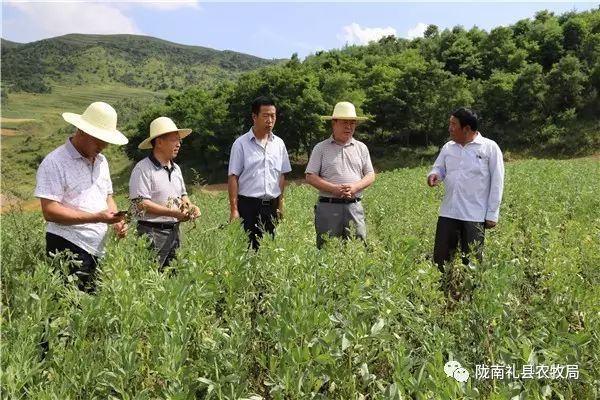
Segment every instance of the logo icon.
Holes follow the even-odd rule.
[[[459,362],[455,360],[452,360],[447,362],[444,366],[444,371],[448,377],[452,377],[459,382],[466,382],[469,377],[469,372],[464,368],[463,368]]]

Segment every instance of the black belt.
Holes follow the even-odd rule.
[[[155,222],[142,220],[138,220],[138,225],[140,225],[158,229],[173,229],[177,227],[178,226],[178,222]]]
[[[361,200],[361,198],[346,199],[344,198],[323,197],[319,197],[319,202],[324,203],[345,204],[350,204],[358,202],[362,201]]]
[[[238,195],[238,199],[240,199],[250,201],[257,203],[259,203],[262,205],[273,205],[278,199],[279,198],[266,199],[251,197],[244,196],[242,195]]]

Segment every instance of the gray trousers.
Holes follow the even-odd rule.
[[[138,224],[137,229],[137,233],[140,235],[144,234],[147,235],[151,243],[152,249],[158,253],[160,269],[162,269],[169,266],[170,262],[176,257],[176,251],[180,244],[180,237],[179,224],[177,224],[171,229],[164,229]]]
[[[469,254],[474,252],[476,258],[481,262],[483,257],[483,249],[485,233],[484,222],[477,222],[465,221],[439,216],[437,224],[434,249],[434,262],[438,265],[438,269],[444,273],[444,264],[453,258],[459,246],[461,250],[463,264],[469,265]]]
[[[317,248],[322,248],[325,235],[332,237],[340,237],[344,239],[348,239],[355,228],[355,236],[366,242],[367,232],[364,215],[364,210],[361,202],[347,204],[325,203],[319,202],[315,207],[315,227],[317,238]]]

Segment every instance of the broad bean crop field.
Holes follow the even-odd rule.
[[[73,282],[64,282],[63,274],[67,260],[44,258],[44,225],[40,213],[15,212],[2,215],[1,397],[7,399],[519,399],[600,399],[600,163],[597,158],[559,161],[533,160],[508,163],[500,222],[496,229],[487,231],[484,261],[469,268],[455,261],[443,277],[431,260],[435,225],[443,188],[428,188],[425,182],[426,168],[403,169],[381,173],[364,198],[369,234],[369,243],[329,241],[323,250],[316,250],[313,223],[316,191],[307,186],[291,185],[287,188],[285,216],[274,240],[266,237],[259,252],[248,252],[239,223],[227,224],[228,206],[226,193],[199,192],[191,197],[203,210],[197,224],[183,223],[184,240],[173,272],[158,272],[144,241],[131,232],[120,242],[111,235],[101,269],[99,287],[95,296],[79,292]],[[457,361],[469,374],[463,383],[443,368],[450,361]],[[48,349],[44,354],[40,342],[47,341]]]

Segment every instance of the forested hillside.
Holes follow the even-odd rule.
[[[395,152],[399,148],[442,144],[447,138],[447,120],[449,112],[456,107],[467,105],[479,110],[483,119],[481,131],[506,149],[553,155],[587,154],[600,148],[599,92],[600,88],[600,10],[558,15],[545,11],[506,27],[498,27],[488,32],[475,27],[469,30],[459,26],[441,31],[433,24],[428,27],[423,38],[408,40],[391,36],[365,46],[350,46],[337,50],[319,52],[301,61],[295,54],[284,64],[262,68],[242,75],[234,83],[224,82],[213,91],[194,87],[168,97],[164,105],[149,112],[128,130],[133,137],[127,152],[133,158],[138,158],[137,145],[147,133],[148,123],[159,114],[171,115],[179,124],[193,128],[195,133],[187,140],[180,157],[182,162],[207,171],[223,171],[228,157],[228,150],[234,137],[247,130],[250,123],[249,102],[260,94],[272,94],[280,104],[276,132],[284,139],[290,151],[300,157],[305,156],[313,144],[327,134],[328,128],[317,116],[330,113],[335,102],[345,99],[354,102],[360,112],[371,116],[370,122],[360,125],[358,136],[370,143],[376,156]]]

